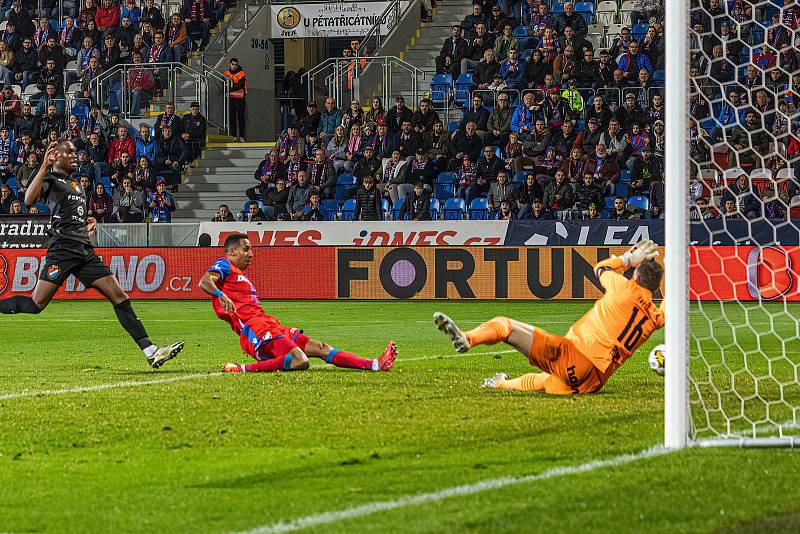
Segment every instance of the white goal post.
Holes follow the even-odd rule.
[[[688,109],[688,31],[690,16],[689,0],[670,0],[665,2],[665,69],[666,77],[665,116],[666,135],[665,148],[665,312],[666,316],[665,335],[668,362],[665,366],[665,446],[672,448],[681,448],[687,445],[689,434],[688,378],[689,374],[689,353],[688,330],[689,326],[688,193],[688,140],[686,124]]]
[[[755,234],[755,222],[776,232],[788,227],[800,235],[797,220],[800,215],[800,153],[785,150],[800,126],[800,103],[797,99],[800,52],[789,70],[780,53],[800,44],[800,11],[792,1],[786,9],[769,0],[751,0],[752,11],[732,13],[726,0],[719,1],[725,13],[707,13],[703,0],[692,10],[689,0],[665,0],[665,252],[666,350],[664,444],[669,448],[703,446],[800,447],[800,269],[792,268],[791,254],[800,255],[800,244]],[[727,238],[725,247],[712,238],[704,246],[706,255],[723,267],[706,270],[705,263],[690,265],[700,253],[690,247],[690,217],[706,219],[694,205],[701,182],[711,210],[719,209],[722,228],[715,231]],[[746,46],[729,56],[731,44],[725,44],[723,61],[730,58],[734,76],[724,78],[713,70],[713,57],[695,79],[688,72],[695,65],[705,37],[713,43],[740,41]],[[765,293],[755,286],[764,265],[771,279],[763,287],[776,289],[775,277],[785,276],[789,281],[781,294]],[[782,32],[788,19],[794,25],[788,45],[767,45],[775,28]],[[691,275],[708,274],[709,287],[697,303]],[[709,132],[709,154],[698,158],[695,139],[702,139],[701,118]],[[760,84],[741,85],[745,70],[755,66],[762,77]],[[787,261],[784,269],[764,260],[775,249]],[[734,121],[721,124],[716,115],[727,107],[733,110]],[[727,222],[736,219],[746,236],[732,234]],[[735,291],[718,291],[715,279],[724,279]],[[710,20],[699,39],[693,25]],[[788,133],[772,126],[777,119],[788,122]],[[755,210],[744,209],[750,198],[757,199]],[[694,113],[698,101],[711,112]],[[781,75],[788,74],[787,85],[776,85]],[[758,115],[756,127],[749,123],[751,111]],[[738,299],[739,291],[749,291],[749,298]],[[762,106],[766,94],[774,109]],[[780,197],[779,187],[788,188],[785,197]],[[709,175],[714,175],[708,183],[702,181]]]

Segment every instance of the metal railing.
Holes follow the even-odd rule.
[[[124,248],[131,247],[197,247],[200,223],[130,223],[124,224],[106,223],[97,225],[95,237],[93,239],[95,246],[102,247]]]
[[[268,8],[270,2],[266,0],[248,0],[241,7],[240,11],[230,17],[227,22],[223,21],[216,33],[212,37],[201,56],[202,65],[212,68],[216,68],[220,61],[227,56],[229,48],[235,41],[250,25],[252,21],[259,17],[268,16],[261,13],[262,9]]]
[[[309,100],[314,100],[318,82],[322,82],[319,88],[324,90],[326,96],[332,96],[338,104],[355,99],[363,101],[375,96],[380,96],[385,104],[395,97],[392,87],[393,78],[397,76],[410,77],[412,102],[418,102],[420,93],[419,84],[427,77],[424,71],[394,56],[376,56],[374,57],[343,57],[329,58],[304,74],[301,79],[307,82]]]
[[[379,51],[386,36],[392,31],[399,21],[404,11],[413,3],[406,0],[393,0],[380,16],[378,20],[362,39],[357,52],[357,56],[360,57],[375,53]]]
[[[93,96],[107,112],[111,108],[119,109],[120,117],[128,120],[141,117],[150,102],[157,98],[164,102],[175,103],[179,111],[188,108],[191,101],[198,101],[209,125],[228,132],[228,114],[230,82],[225,76],[211,68],[204,67],[199,71],[177,62],[169,63],[122,64],[102,73],[92,81]],[[140,73],[141,70],[153,78],[155,94],[147,94],[134,95],[134,88],[130,86]],[[135,97],[139,99],[140,109],[134,110]]]

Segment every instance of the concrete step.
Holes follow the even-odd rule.
[[[186,176],[187,184],[206,184],[247,183],[254,182],[252,172],[248,175],[244,174],[236,175],[214,174],[191,174]]]
[[[238,167],[250,167],[254,170],[263,159],[263,157],[255,158],[227,158],[205,157],[201,162],[202,166],[211,167],[227,166]]]
[[[207,216],[209,220],[216,212],[220,204],[227,204],[234,213],[238,213],[241,209],[247,197],[243,193],[238,197],[229,196],[206,200],[182,200],[175,198],[179,209],[175,212],[180,212],[182,216],[188,216],[187,210],[203,210],[207,212]]]
[[[188,195],[192,194],[196,196],[201,194],[204,195],[211,193],[240,193],[245,190],[256,185],[258,183],[252,178],[247,181],[233,181],[222,183],[195,183],[191,182],[179,185],[179,190],[177,194]]]
[[[226,175],[231,177],[248,176],[252,176],[255,169],[255,167],[251,168],[247,167],[226,167],[222,166],[216,167],[209,167],[203,166],[201,160],[201,164],[191,170],[188,175],[192,177],[200,175]]]
[[[270,147],[243,148],[206,149],[203,154],[203,158],[216,159],[224,159],[228,158],[235,159],[241,158],[252,159],[258,159],[258,161],[264,158],[264,155],[270,151]]]

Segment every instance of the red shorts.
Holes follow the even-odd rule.
[[[258,360],[265,360],[275,358],[283,358],[296,347],[304,351],[309,338],[300,329],[286,326],[265,318],[256,318],[251,320],[241,329],[240,344],[245,353]]]

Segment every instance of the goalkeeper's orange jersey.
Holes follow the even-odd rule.
[[[648,340],[652,333],[664,325],[664,314],[652,301],[652,293],[637,283],[612,270],[606,270],[600,274],[599,279],[606,292],[586,314],[571,327],[566,336],[585,357],[592,361],[595,367],[608,377],[620,366],[643,344]]]

